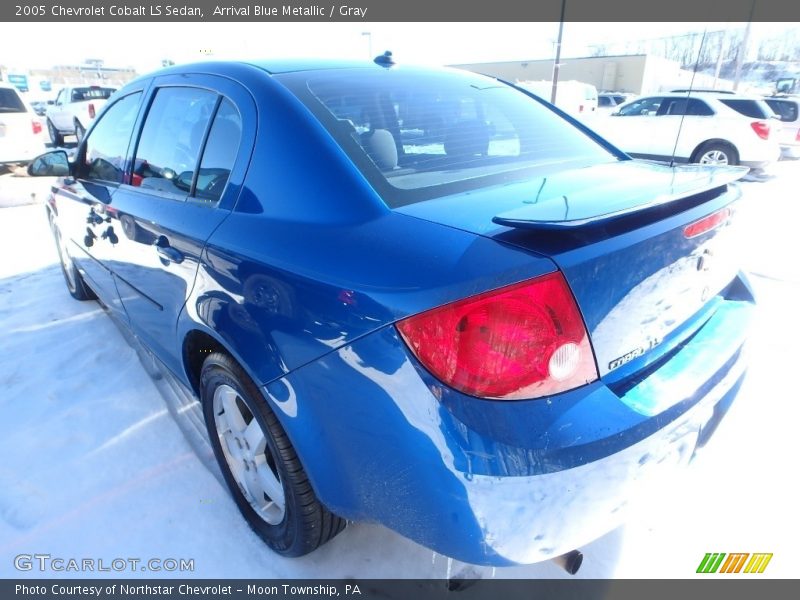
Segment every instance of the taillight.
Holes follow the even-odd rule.
[[[795,140],[796,141],[800,142],[800,129],[798,129]]]
[[[754,132],[762,139],[767,140],[769,137],[770,131],[770,127],[767,123],[760,121],[755,121],[750,124]]]
[[[730,208],[723,208],[689,225],[684,228],[684,236],[687,238],[692,238],[712,230],[727,222],[731,214]]]
[[[32,130],[33,134],[40,134],[42,131],[42,126],[40,121],[34,119],[34,120],[31,121]]]
[[[94,119],[96,114],[95,109],[94,103],[90,103],[88,106],[88,112],[90,119]]]
[[[400,321],[397,325],[400,334],[419,361],[435,376],[446,384],[464,393],[482,398],[509,399],[534,398],[569,390],[593,381],[598,377],[588,335],[574,299],[561,273],[556,272],[439,307]]]

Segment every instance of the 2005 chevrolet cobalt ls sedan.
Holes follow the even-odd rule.
[[[60,175],[46,206],[69,290],[80,301],[96,297],[174,377],[201,400],[210,439],[232,495],[250,525],[276,553],[304,555],[336,535],[348,520],[376,521],[438,552],[472,563],[503,565],[543,561],[589,542],[620,524],[627,501],[667,463],[685,462],[707,441],[739,389],[745,370],[742,349],[755,301],[733,258],[739,167],[661,166],[634,160],[553,108],[514,86],[475,74],[370,63],[208,63],[171,68],[136,80],[115,94],[70,160],[58,150],[41,156],[29,167],[32,175]]]

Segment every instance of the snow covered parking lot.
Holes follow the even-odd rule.
[[[121,576],[176,576],[242,578],[500,577],[517,578],[569,577],[552,563],[502,569],[477,567],[449,560],[373,524],[353,524],[321,550],[298,560],[274,556],[248,528],[210,462],[185,431],[135,353],[96,302],[77,303],[67,295],[41,202],[43,194],[36,192],[39,203],[0,209],[0,408],[0,432],[0,577],[77,576],[81,573],[17,571],[14,558],[21,554],[48,554],[53,557],[103,560],[108,565],[115,558],[193,559],[194,572],[124,571]],[[651,491],[623,527],[582,549],[586,558],[578,577],[636,577],[683,578],[692,576],[705,552],[770,552],[775,554],[763,577],[795,577],[800,552],[794,542],[798,536],[795,441],[800,414],[794,377],[800,328],[797,305],[800,292],[800,198],[800,162],[778,162],[773,180],[743,183],[745,198],[740,215],[745,231],[741,250],[759,299],[759,320],[752,337],[750,374],[736,403],[713,439],[690,468]],[[31,181],[0,181],[0,198],[18,194],[29,199]]]

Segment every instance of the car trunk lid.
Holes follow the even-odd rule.
[[[402,207],[399,212],[465,230],[551,258],[565,276],[578,303],[591,338],[600,374],[614,379],[646,364],[693,333],[717,294],[734,278],[737,271],[732,232],[732,204],[739,196],[738,190],[727,185],[743,176],[748,170],[734,167],[681,166],[670,167],[639,161],[622,161],[563,172],[522,182],[487,188]]]

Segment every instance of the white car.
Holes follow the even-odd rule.
[[[17,90],[12,86],[0,84],[0,164],[19,163],[26,163],[45,151],[45,143],[42,122],[32,109],[21,97]]]
[[[778,159],[781,153],[776,134],[781,127],[775,115],[763,99],[725,92],[672,92],[636,98],[622,105],[610,115],[600,116],[585,123],[633,157],[664,161],[687,162],[709,164],[745,165],[754,168],[763,168]]]
[[[778,136],[778,140],[784,157],[794,159],[800,158],[800,96],[787,96],[777,96],[765,98],[765,101],[781,120],[782,128]]]
[[[558,82],[555,106],[573,116],[582,116],[595,113],[598,105],[598,94],[594,85],[572,80]],[[517,81],[516,85],[535,94],[546,101],[550,101],[552,90],[552,83],[548,81]]]
[[[79,143],[81,141],[90,124],[111,95],[115,92],[117,88],[92,85],[85,85],[81,86],[61,88],[54,103],[48,106],[46,114],[48,131],[52,142],[55,146],[63,145],[65,135],[75,135]]]

